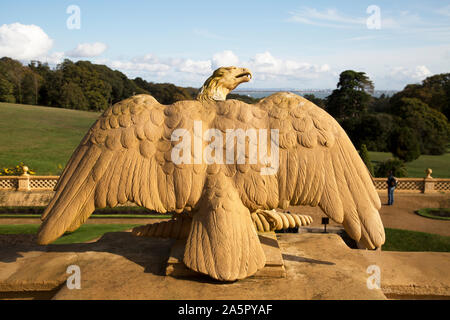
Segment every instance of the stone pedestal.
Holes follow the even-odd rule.
[[[432,178],[425,178],[424,181],[424,188],[423,193],[431,193],[435,192],[434,183],[435,185],[434,179]]]
[[[259,238],[266,257],[266,264],[264,268],[260,270],[252,277],[257,278],[282,278],[286,277],[286,273],[280,247],[277,240],[275,232],[268,232],[266,233],[259,233]],[[188,277],[199,276],[200,274],[187,268],[183,262],[183,258],[186,240],[177,240],[172,247],[168,261],[167,260],[166,274],[175,277]]]
[[[350,249],[337,234],[327,233],[277,234],[277,242],[286,274],[284,278],[254,276],[243,280],[225,283],[215,281],[208,276],[180,278],[165,275],[168,260],[174,250],[174,239],[137,237],[128,232],[114,232],[106,234],[96,242],[76,244],[39,246],[27,242],[4,245],[0,251],[0,299],[26,299],[30,298],[49,299],[118,299],[185,300],[200,299],[239,300],[344,299],[386,299],[385,294],[394,298],[436,298],[445,299],[450,297],[450,278],[448,274],[449,252],[394,252]],[[68,267],[73,265],[80,267],[80,289],[69,288],[66,284]],[[367,282],[371,274],[366,270],[373,265],[380,267],[381,289],[368,289]],[[267,255],[278,250],[272,241],[261,239]],[[268,257],[268,262],[281,260],[279,254],[277,259]]]
[[[428,168],[425,170],[426,176],[424,179],[424,188],[423,193],[431,193],[435,192],[434,184],[434,180],[432,176],[431,177],[432,172],[432,168]]]
[[[18,186],[17,191],[29,191],[30,189],[29,179],[29,175],[27,174],[26,176],[25,174],[17,178],[18,182]]]

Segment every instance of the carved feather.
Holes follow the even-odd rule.
[[[44,244],[52,242],[66,231],[73,231],[87,219],[96,207],[112,206],[130,201],[160,212],[175,211],[180,212],[186,208],[192,209],[193,221],[189,234],[184,260],[188,267],[221,280],[235,280],[251,275],[264,265],[264,255],[256,235],[253,222],[249,210],[284,208],[290,205],[318,205],[331,219],[343,224],[350,236],[370,248],[379,247],[384,243],[384,229],[378,213],[380,202],[369,173],[348,137],[336,121],[324,111],[302,97],[288,93],[279,93],[263,99],[259,104],[250,105],[234,100],[215,102],[184,101],[165,107],[149,95],[139,95],[123,101],[109,108],[92,127],[72,156],[57,185],[55,196],[45,211],[38,236],[39,243]],[[278,171],[272,175],[261,175],[262,164],[194,164],[194,150],[192,146],[189,164],[174,164],[171,160],[171,150],[175,144],[169,140],[172,132],[178,128],[186,129],[194,138],[194,121],[200,121],[204,132],[210,128],[218,128],[222,133],[229,129],[278,129],[280,134]],[[307,218],[281,215],[273,218],[280,224],[290,226],[308,222]],[[169,232],[169,224],[156,230],[151,232]],[[249,158],[249,142],[246,142],[246,162]],[[266,229],[266,223],[260,220],[259,227]],[[274,137],[267,137],[268,143]],[[203,140],[202,149],[207,144]]]

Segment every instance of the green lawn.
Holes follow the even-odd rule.
[[[418,215],[432,219],[442,220],[446,220],[450,221],[450,208],[424,208],[417,211],[416,212]]]
[[[385,251],[422,251],[445,252],[450,252],[450,237],[427,233],[407,230],[386,228],[386,241],[382,248]]]
[[[386,228],[386,241],[382,248],[385,251],[421,251],[444,252],[450,252],[450,237],[414,231]],[[59,244],[80,243],[92,240],[101,236],[107,232],[114,232],[128,230],[140,224],[85,224],[72,233],[66,233],[65,235],[53,242],[53,244]],[[0,234],[35,234],[39,228],[39,224],[18,224],[14,225],[0,225]]]
[[[111,219],[154,219],[168,219],[172,218],[172,215],[154,214],[147,215],[133,214],[93,214],[89,217],[91,218],[98,219],[96,218],[102,219],[106,219],[104,218]],[[39,214],[22,214],[18,213],[20,214],[0,214],[0,219],[3,218],[39,218],[42,216]]]
[[[446,154],[438,156],[422,155],[417,159],[409,163],[406,163],[406,167],[408,172],[408,177],[420,177],[422,178],[426,176],[425,172],[424,172],[427,168],[431,168],[433,171],[432,176],[436,178],[450,178],[450,154],[448,151]],[[391,153],[377,152],[369,152],[370,158],[374,166],[379,162],[393,157]]]
[[[91,216],[93,218],[161,218],[159,219],[167,218],[171,218],[173,214],[161,214],[139,206],[120,206],[112,208],[108,207],[100,209],[96,209]],[[0,206],[0,218],[31,218],[40,217],[47,206]]]
[[[12,167],[23,161],[30,168],[34,169],[38,175],[50,175],[61,174],[58,165],[65,166],[71,155],[89,128],[100,115],[97,113],[55,108],[4,103],[0,103],[0,167]]]
[[[52,243],[53,244],[59,244],[80,243],[92,240],[101,236],[107,232],[115,232],[130,229],[140,224],[85,224],[75,231],[71,233],[67,233]],[[17,225],[0,225],[0,234],[35,234],[39,228],[39,224],[21,224]]]

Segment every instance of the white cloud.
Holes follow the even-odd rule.
[[[153,72],[164,72],[169,70],[171,68],[168,65],[159,63],[151,63],[127,61],[114,60],[116,61],[107,62],[105,63],[109,64],[112,68],[127,71],[143,71],[152,73]]]
[[[180,63],[177,69],[182,72],[201,74],[203,74],[208,75],[212,73],[212,65],[211,60],[198,61],[190,60],[192,59],[187,59]]]
[[[329,64],[314,64],[293,60],[285,60],[274,57],[270,52],[259,53],[243,62],[232,50],[226,50],[213,54],[211,58],[206,60],[195,60],[188,58],[161,58],[152,54],[136,57],[126,60],[102,60],[100,61],[114,69],[118,69],[131,77],[141,77],[150,81],[157,82],[171,82],[180,85],[199,87],[214,70],[221,66],[229,66],[248,67],[254,74],[254,81],[252,81],[251,86],[255,84],[260,87],[267,86],[274,86],[273,83],[280,86],[279,80],[284,81],[284,84],[296,85],[295,83],[291,83],[293,79],[308,80],[314,80],[316,85],[320,80],[321,75],[335,78]]]
[[[390,73],[390,76],[395,79],[410,81],[416,82],[421,81],[427,77],[432,75],[431,71],[424,65],[419,65],[414,68],[396,67],[393,68]]]
[[[62,63],[65,57],[65,53],[63,52],[55,52],[40,58],[36,59],[39,60],[43,62],[46,62],[51,65],[56,65]]]
[[[199,36],[207,39],[220,40],[224,40],[225,38],[212,32],[206,29],[201,29],[197,28],[192,32],[197,36]]]
[[[410,66],[404,65],[402,66],[397,66],[393,67],[387,66],[384,68],[379,66],[379,70],[374,70],[371,78],[375,84],[378,89],[397,90],[401,90],[408,84],[419,83],[427,77],[433,75],[428,66],[422,65],[412,65]]]
[[[427,77],[432,75],[431,71],[425,66],[423,65],[421,66],[417,66],[414,73],[413,72],[413,77],[417,78],[421,80],[422,80]]]
[[[381,24],[381,29],[392,31],[391,38],[399,33],[407,35],[422,33],[427,36],[439,33],[439,37],[447,38],[450,30],[447,24],[442,24],[424,19],[420,14],[406,10],[394,12],[381,10],[380,14]],[[359,29],[367,29],[367,19],[372,15],[368,14],[359,16],[350,16],[331,8],[325,9],[321,11],[314,8],[303,7],[299,10],[290,12],[287,21],[295,23],[332,28]],[[437,15],[450,16],[450,5],[434,11]],[[365,37],[354,37],[354,40],[364,40]]]
[[[78,46],[74,49],[66,53],[67,56],[76,58],[87,57],[95,57],[101,55],[107,48],[106,44],[100,42],[97,42],[93,43],[84,43],[78,44]]]
[[[275,76],[286,76],[291,78],[304,79],[309,79],[316,78],[323,73],[328,73],[331,69],[329,65],[327,64],[318,65],[305,62],[275,58],[270,52],[266,51],[267,52],[256,54],[248,63],[249,67],[254,73],[263,74],[267,78],[271,79]]]
[[[148,63],[152,64],[159,63],[159,58],[155,55],[150,53],[140,57],[132,59],[134,60],[132,61],[144,63]]]
[[[365,26],[366,22],[366,18],[362,17],[349,17],[344,15],[340,13],[335,9],[325,9],[324,11],[320,11],[314,8],[304,7],[297,11],[290,12],[290,16],[287,21],[305,24],[318,26],[339,28],[355,26]]]
[[[53,45],[53,41],[39,26],[33,25],[25,25],[18,23],[8,24],[3,24],[0,28],[0,56],[6,56],[20,60],[28,60],[38,58],[46,55]]]
[[[450,5],[447,5],[447,6],[437,9],[436,12],[437,13],[444,16],[449,17],[450,17]]]
[[[227,67],[228,66],[238,66],[239,64],[239,58],[230,50],[225,50],[225,51],[214,54],[212,60],[212,65],[214,69],[216,69],[223,66]]]
[[[373,35],[369,35],[367,36],[360,36],[352,37],[345,39],[342,40],[346,41],[362,41],[378,39],[381,37]]]

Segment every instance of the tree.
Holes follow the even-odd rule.
[[[308,100],[315,104],[323,109],[324,109],[326,104],[326,100],[315,96],[314,94],[305,94],[303,97]]]
[[[389,151],[388,142],[393,130],[397,127],[397,121],[396,117],[390,114],[380,113],[369,113],[356,118],[349,118],[344,120],[340,120],[341,125],[348,135],[354,145],[358,149],[360,149],[364,143],[369,150],[374,151],[385,152]]]
[[[391,104],[394,105],[403,98],[417,98],[432,108],[444,114],[449,120],[450,116],[450,73],[445,73],[431,76],[422,81],[422,84],[413,84],[407,85],[404,89],[393,96],[391,100]]]
[[[326,104],[326,109],[333,117],[343,119],[360,116],[362,114],[367,111],[369,103],[374,87],[372,81],[366,76],[364,72],[358,72],[351,70],[346,70],[340,74],[340,78],[337,87],[327,99]]]
[[[62,87],[64,84],[62,71],[59,69],[52,70],[47,63],[42,63],[38,61],[32,61],[28,66],[32,71],[38,74],[43,80],[41,85],[39,89],[38,100],[38,104],[41,105],[57,107],[61,107],[61,97]]]
[[[13,103],[16,101],[14,95],[14,85],[5,78],[0,74],[0,101],[5,102]]]
[[[39,96],[39,89],[43,82],[43,78],[38,74],[34,72],[29,68],[25,68],[24,74],[22,82],[22,102],[26,104],[33,104],[37,105]]]
[[[4,75],[4,78],[14,85],[14,94],[16,102],[22,103],[22,82],[24,75],[24,68],[20,62],[13,59],[6,57],[0,58],[0,74]]]
[[[372,97],[372,101],[369,105],[369,107],[368,111],[371,113],[389,113],[390,109],[390,98],[383,93],[380,97]]]
[[[75,83],[70,82],[63,85],[61,92],[61,96],[60,105],[63,108],[74,109],[85,110],[89,110],[89,104],[81,88]]]
[[[406,126],[402,126],[397,128],[393,131],[391,136],[389,148],[393,155],[406,162],[412,161],[418,158],[421,154],[419,140],[414,130]]]
[[[139,78],[134,79],[135,84],[149,93],[161,104],[171,104],[177,101],[186,100],[192,100],[193,98],[189,92],[189,91],[184,88],[175,86],[175,85],[168,83],[163,83],[157,84],[143,80],[144,79],[137,77]]]
[[[124,74],[119,71],[111,69],[104,65],[91,64],[90,62],[83,62],[87,67],[93,69],[98,75],[101,80],[107,83],[111,86],[110,103],[112,104],[116,103],[133,95],[133,94],[148,93],[140,87],[136,85],[136,83],[129,79]]]
[[[67,59],[57,68],[62,71],[63,84],[72,83],[78,86],[82,91],[88,102],[89,110],[101,111],[107,108],[111,103],[111,96],[112,88],[109,83],[101,79],[93,64],[88,61],[79,61],[75,63]]]
[[[394,102],[391,109],[393,114],[401,118],[400,126],[405,127],[414,128],[415,136],[419,144],[421,153],[424,154],[438,155],[446,152],[446,148],[450,135],[450,127],[447,118],[440,112],[428,106],[427,104],[416,98],[402,98]]]
[[[249,96],[239,94],[235,94],[231,93],[227,95],[227,99],[233,99],[242,101],[248,104],[254,104],[259,102],[261,100],[258,98],[256,98]]]
[[[361,148],[359,151],[360,156],[367,168],[371,175],[374,176],[374,169],[372,164],[370,158],[367,148],[365,144],[362,144]]]

